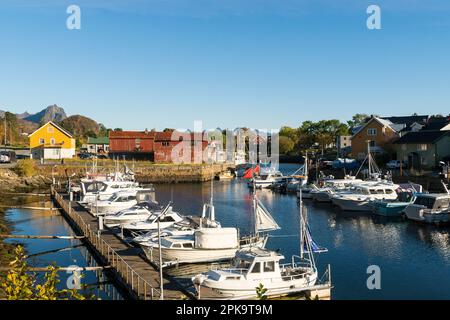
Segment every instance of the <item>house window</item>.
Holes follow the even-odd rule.
[[[54,149],[52,150],[53,152],[54,157],[55,156],[59,156],[60,152],[60,150],[58,149]]]
[[[55,139],[53,138],[50,139],[50,144],[54,145],[55,143]]]
[[[377,129],[375,128],[370,128],[367,130],[367,134],[371,136],[376,136],[377,134]]]
[[[39,140],[40,145],[41,144],[45,144],[45,139],[41,138]]]
[[[47,132],[49,133],[53,133],[54,132],[54,128],[52,126],[48,126],[47,128]]]
[[[427,144],[419,144],[418,147],[418,151],[426,151],[427,149]]]
[[[375,147],[376,145],[375,141],[371,140],[370,143],[370,147]]]
[[[170,145],[170,143],[168,142],[162,142],[162,146],[166,147]]]
[[[136,148],[140,148],[141,146],[141,140],[142,139],[139,138],[135,139],[135,146]]]

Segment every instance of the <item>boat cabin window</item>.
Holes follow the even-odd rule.
[[[193,248],[193,244],[191,243],[183,243],[183,248]]]
[[[268,262],[264,262],[264,272],[274,272],[275,270],[275,263],[274,261],[270,261]]]
[[[237,268],[242,269],[248,269],[250,266],[250,262],[244,260],[240,260],[238,264],[237,263]]]
[[[395,192],[391,189],[386,189],[385,192],[387,194],[392,194]]]
[[[369,190],[370,194],[377,194],[377,190],[373,189],[371,189]]]
[[[260,262],[256,262],[253,267],[251,271],[251,273],[260,273],[261,271],[261,264]]]
[[[179,243],[176,243],[172,245],[172,248],[180,248],[183,246]]]
[[[424,197],[417,197],[417,198],[414,202],[414,204],[419,205],[421,205],[427,207],[428,209],[432,209],[434,205],[435,201],[435,199],[434,198]]]
[[[160,222],[173,222],[176,220],[172,219],[174,218],[170,216],[167,216],[160,218]]]
[[[240,280],[240,277],[238,276],[228,276],[224,279],[227,280]]]

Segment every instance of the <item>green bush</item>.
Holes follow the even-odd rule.
[[[31,159],[25,159],[19,161],[15,169],[17,174],[24,177],[31,177],[35,175],[37,171],[37,167],[35,161]]]

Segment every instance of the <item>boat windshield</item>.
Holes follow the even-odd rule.
[[[415,201],[414,200],[414,204],[419,205],[421,205],[427,207],[428,209],[432,209],[436,200],[436,199],[428,197],[417,197]]]
[[[251,264],[249,261],[241,260],[240,259],[236,265],[236,268],[241,269],[249,269],[249,268]]]

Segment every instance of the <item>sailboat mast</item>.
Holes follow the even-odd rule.
[[[300,207],[299,211],[300,215],[299,220],[299,227],[300,245],[300,256],[302,260],[304,255],[303,234],[303,208],[302,193],[302,189],[300,189],[299,205]]]
[[[368,171],[369,177],[370,177],[372,173],[371,166],[372,158],[371,160],[370,146],[370,142],[368,139],[367,144],[367,150],[368,154],[367,152],[368,158]]]

